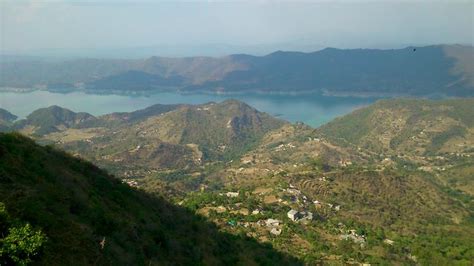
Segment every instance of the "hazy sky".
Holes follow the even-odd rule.
[[[453,43],[472,44],[474,40],[474,1],[383,1],[303,1],[299,2],[273,1],[175,1],[171,2],[155,1],[111,1],[106,0],[92,1],[40,1],[0,0],[1,16],[0,34],[1,51],[20,52],[31,50],[55,48],[64,49],[138,47],[160,45],[200,45],[217,44],[244,45],[260,45],[292,43],[348,48],[357,47],[396,47],[408,44],[426,44]]]

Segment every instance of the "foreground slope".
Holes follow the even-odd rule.
[[[94,264],[109,265],[125,264],[144,265],[222,264],[296,264],[297,262],[247,238],[234,236],[218,232],[215,226],[181,208],[171,205],[162,199],[154,198],[132,189],[90,163],[73,157],[49,147],[38,146],[33,141],[18,134],[0,134],[0,200],[5,206],[13,225],[28,223],[36,230],[41,230],[48,239],[41,247],[37,247],[37,254],[29,257],[39,264],[86,265]],[[11,262],[11,253],[0,253],[1,264]],[[8,233],[1,219],[2,238]]]

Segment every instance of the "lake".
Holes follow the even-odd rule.
[[[228,99],[237,99],[243,101],[259,110],[292,122],[300,121],[315,127],[319,126],[337,117],[348,113],[357,108],[373,103],[376,99],[372,98],[338,97],[315,95],[266,95],[250,94],[236,95],[184,94],[168,92],[160,92],[147,95],[117,95],[91,94],[83,92],[57,93],[37,90],[29,92],[0,92],[0,107],[22,118],[26,117],[31,112],[39,108],[55,105],[67,108],[76,112],[87,112],[94,115],[100,115],[115,112],[128,112],[144,108],[154,104],[174,104],[178,103],[199,104],[213,101],[218,102]]]

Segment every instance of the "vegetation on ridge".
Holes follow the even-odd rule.
[[[49,146],[43,147],[36,145],[33,141],[18,134],[0,134],[0,200],[11,218],[29,224],[22,229],[26,239],[31,239],[31,248],[21,252],[20,258],[26,262],[31,258],[39,265],[62,264],[86,265],[95,264],[109,265],[124,264],[154,265],[215,264],[299,264],[296,260],[273,250],[269,245],[263,245],[247,237],[222,233],[212,224],[182,208],[171,205],[162,199],[153,197],[131,188],[90,163],[70,156]],[[16,259],[17,252],[9,248],[11,242],[24,243],[14,236],[18,230],[12,228],[9,235],[1,239],[1,261],[5,262]],[[5,231],[5,220],[2,218],[1,229]],[[7,213],[2,211],[2,217]]]

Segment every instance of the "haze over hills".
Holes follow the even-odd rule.
[[[243,53],[257,55],[264,55],[276,50],[281,49],[292,51],[297,51],[310,52],[324,48],[324,46],[301,40],[296,42],[292,42],[265,44],[243,45],[219,44],[220,43],[210,44],[203,44],[199,45],[193,44],[153,45],[134,47],[120,47],[69,49],[44,49],[24,51],[1,51],[4,55],[13,54],[26,54],[31,57],[35,56],[45,58],[72,58],[89,57],[115,59],[119,58],[136,59],[150,57],[155,55],[159,55],[163,57],[188,57],[201,56],[218,57],[236,53]],[[404,46],[400,43],[399,47]]]
[[[140,60],[94,59],[81,59],[59,62],[11,60],[1,62],[0,86],[18,88],[46,88],[50,90],[71,90],[84,89],[92,91],[133,91],[168,90],[185,92],[240,93],[317,93],[332,95],[380,96],[401,95],[415,95],[419,96],[434,95],[474,96],[474,69],[470,62],[474,61],[474,48],[468,46],[452,45],[439,45],[438,46],[410,47],[390,50],[362,49],[343,50],[332,48],[310,53],[278,51],[265,56],[233,55],[218,58],[206,57],[170,58],[156,57]]]

